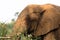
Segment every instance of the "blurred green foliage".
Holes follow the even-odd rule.
[[[21,34],[17,37],[17,35],[13,36],[13,38],[11,39],[1,39],[1,37],[6,37],[6,35],[9,35],[12,31],[13,26],[15,22],[16,21],[12,21],[9,23],[4,23],[0,22],[0,40],[17,40],[20,36],[21,39],[19,40],[31,40],[33,39],[30,37],[26,36],[25,37],[23,33]],[[34,39],[32,40],[37,40],[38,39]]]
[[[3,23],[0,23],[0,36],[6,36],[7,32],[7,28],[6,27],[7,25]]]
[[[6,37],[6,35],[8,35],[12,32],[12,28],[14,24],[14,22],[12,20],[10,23],[6,23],[0,22],[0,40],[5,40],[7,39],[2,39],[2,37]]]
[[[7,36],[5,35],[9,35],[12,31],[13,26],[15,22],[16,21],[12,21],[9,23],[4,23],[0,22],[0,37],[5,37]],[[30,37],[24,36],[23,32],[20,36],[16,37],[18,36],[16,35],[11,39],[2,39],[0,38],[0,40],[17,40],[18,37],[22,38],[20,39],[23,40],[32,40]]]

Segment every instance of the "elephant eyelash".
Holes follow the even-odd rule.
[[[39,12],[33,11],[33,13],[40,13],[41,17],[43,15],[46,10],[43,10],[45,11]]]
[[[33,11],[33,13],[38,13],[34,11]]]
[[[39,13],[41,12],[33,11],[33,13]]]

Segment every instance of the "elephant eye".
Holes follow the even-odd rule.
[[[41,12],[37,11],[33,11],[34,14],[39,14]]]
[[[33,13],[38,13],[35,11],[33,11]]]
[[[40,15],[42,16],[46,10],[45,10],[41,12]]]

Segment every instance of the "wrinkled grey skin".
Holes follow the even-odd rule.
[[[58,6],[57,6],[50,4],[46,4],[44,5],[28,5],[20,14],[17,19],[13,28],[13,34],[12,32],[13,35],[17,34],[18,35],[22,33],[26,33],[27,31],[27,34],[31,34],[35,37],[39,36],[44,35],[44,36],[43,40],[60,40],[60,7]]]

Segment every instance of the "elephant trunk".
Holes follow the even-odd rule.
[[[10,34],[15,35],[17,34],[18,35],[25,32],[27,29],[26,30],[27,25],[26,20],[27,12],[27,8],[25,8],[20,14],[17,19],[13,28],[13,32]]]

